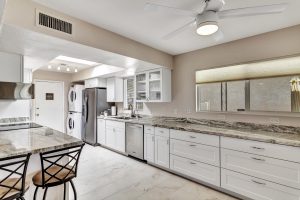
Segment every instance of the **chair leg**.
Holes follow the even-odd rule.
[[[75,187],[75,186],[72,180],[70,180],[71,185],[74,193],[74,200],[77,200],[77,193]]]
[[[25,198],[23,196],[18,199],[22,200],[25,200]]]
[[[36,200],[37,190],[38,192],[38,188],[37,186],[34,193],[34,197],[33,200]]]
[[[43,199],[44,200],[46,200],[46,198],[48,187],[46,187],[44,192]]]
[[[63,200],[66,200],[66,182],[64,182],[64,196]]]

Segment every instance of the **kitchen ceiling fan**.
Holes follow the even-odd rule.
[[[222,10],[222,9],[225,4],[225,0],[202,0],[204,7],[203,11],[199,12],[171,7],[166,6],[153,3],[145,3],[145,10],[152,11],[160,11],[188,17],[193,17],[193,20],[183,26],[168,34],[163,37],[163,39],[170,39],[177,35],[189,27],[196,27],[196,31],[199,35],[206,36],[211,35],[215,33],[219,30],[219,26],[218,22],[223,19],[261,15],[281,13],[285,10],[288,4],[286,3],[282,3],[269,5],[250,7],[240,8],[236,9]]]

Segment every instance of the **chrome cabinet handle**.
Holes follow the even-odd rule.
[[[191,144],[188,146],[192,147],[196,147],[198,145]]]
[[[250,157],[254,160],[261,161],[267,161],[265,159],[255,158],[257,157]]]
[[[195,139],[197,137],[194,136],[190,136],[190,138]]]
[[[190,162],[190,164],[195,165],[198,163]]]
[[[266,185],[266,183],[260,182],[252,179],[251,181],[257,184],[262,185]]]
[[[253,146],[251,146],[252,149],[261,150],[265,150],[265,148]]]

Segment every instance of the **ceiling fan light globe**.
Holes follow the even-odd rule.
[[[199,24],[198,28],[197,29],[197,34],[201,35],[202,36],[206,36],[211,35],[217,32],[219,28],[217,23],[215,22],[204,22],[206,23]]]

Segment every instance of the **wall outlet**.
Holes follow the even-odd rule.
[[[278,118],[269,118],[269,123],[272,124],[279,124],[280,123],[280,119]]]

